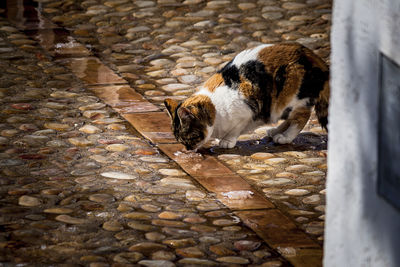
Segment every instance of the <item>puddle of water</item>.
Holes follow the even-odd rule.
[[[127,82],[116,74],[110,69],[108,67],[101,63],[99,59],[92,57],[88,57],[86,58],[74,58],[70,60],[66,61],[66,63],[76,76],[82,80],[88,85],[111,84],[123,84]]]
[[[6,11],[2,15],[15,24],[19,27],[27,30],[44,29],[57,28],[57,25],[56,25],[42,16],[39,11],[42,7],[42,3],[35,2],[31,0],[4,0],[0,2],[0,7]]]
[[[89,56],[91,52],[83,45],[79,43],[74,39],[70,36],[68,31],[60,28],[54,29],[45,29],[27,30],[23,31],[29,36],[37,40],[42,47],[48,51],[52,56],[57,58],[68,57],[72,56],[77,57]]]

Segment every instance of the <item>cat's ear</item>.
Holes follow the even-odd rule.
[[[168,98],[164,100],[164,105],[165,105],[170,116],[172,118],[174,117],[175,111],[178,105],[178,102],[172,99]]]
[[[180,107],[177,112],[179,118],[181,122],[185,122],[190,120],[194,118],[194,116],[190,109],[190,107]]]

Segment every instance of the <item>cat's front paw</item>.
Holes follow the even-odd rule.
[[[220,139],[219,146],[222,148],[233,148],[235,146],[236,142],[237,141],[229,140],[222,139],[221,141]]]
[[[273,136],[273,140],[275,143],[282,144],[286,144],[291,143],[293,139],[284,135],[285,134],[275,134],[277,135]]]

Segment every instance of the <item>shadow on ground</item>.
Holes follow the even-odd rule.
[[[308,150],[316,151],[327,150],[327,135],[319,135],[309,132],[305,132],[298,135],[291,144],[282,145],[274,143],[270,137],[266,137],[259,140],[254,140],[238,141],[235,147],[231,149],[225,149],[214,146],[210,148],[200,149],[202,150],[198,151],[204,155],[210,155],[217,156],[223,154],[236,154],[244,156],[249,156],[257,152],[277,153],[281,152],[294,151],[310,151]]]

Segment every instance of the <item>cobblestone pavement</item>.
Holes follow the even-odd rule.
[[[3,71],[0,75],[0,215],[0,264],[7,266],[81,265],[86,266],[276,266],[320,266],[323,240],[326,164],[326,134],[318,128],[314,115],[301,135],[290,145],[277,145],[263,137],[266,126],[242,137],[235,149],[218,149],[212,142],[199,154],[185,155],[169,130],[169,118],[163,110],[162,101],[167,97],[184,100],[195,88],[239,51],[263,42],[297,41],[307,46],[328,61],[331,2],[323,0],[253,1],[219,0],[215,1],[185,0],[132,1],[128,0],[55,0],[19,1],[7,0],[0,4],[0,62]]]

